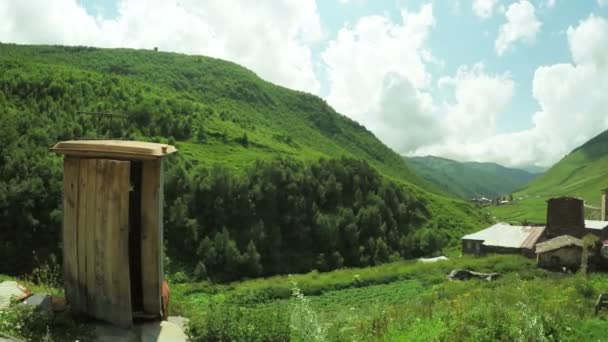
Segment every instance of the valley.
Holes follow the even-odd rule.
[[[571,195],[585,200],[587,218],[597,218],[601,189],[608,187],[608,131],[577,148],[542,175],[489,163],[460,162],[438,157],[401,157],[362,125],[335,111],[324,99],[264,81],[253,72],[234,63],[207,57],[143,50],[33,45],[0,44],[0,128],[0,281],[19,281],[34,290],[62,297],[63,160],[48,151],[58,141],[86,139],[120,139],[156,142],[177,147],[178,152],[165,160],[163,191],[163,272],[171,290],[170,313],[189,318],[185,331],[192,341],[336,341],[597,340],[608,334],[603,313],[595,317],[592,306],[608,280],[604,273],[576,274],[541,270],[534,259],[515,255],[462,256],[461,237],[500,222],[545,223],[547,198]],[[15,305],[0,311],[0,331],[36,341],[48,335],[56,340],[91,339],[91,327],[64,314],[54,315],[36,314]],[[446,277],[453,270],[500,273],[497,280],[449,281]],[[124,113],[127,119],[110,122],[78,114],[82,111]],[[508,203],[477,208],[468,200],[481,197],[512,197]],[[418,258],[446,256],[449,260],[423,264]]]
[[[403,157],[410,168],[424,179],[433,184],[446,193],[467,200],[484,197],[490,199],[506,196],[520,189],[534,179],[537,175],[523,170],[508,168],[494,163],[460,162],[444,158],[429,156],[423,157]]]

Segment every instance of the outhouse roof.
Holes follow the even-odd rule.
[[[89,157],[109,157],[125,159],[133,159],[137,160],[144,159],[157,159],[178,151],[173,145],[138,141],[116,140],[73,140],[71,141],[63,141],[56,144],[52,149],[55,152],[60,154]]]

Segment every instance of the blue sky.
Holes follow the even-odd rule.
[[[537,66],[568,62],[570,58],[567,42],[564,38],[567,28],[588,17],[591,13],[608,14],[608,7],[601,8],[596,1],[560,1],[549,9],[544,1],[537,1],[537,15],[544,25],[536,38],[536,44],[531,44],[500,57],[494,51],[494,41],[500,26],[505,19],[498,15],[485,19],[477,17],[467,1],[440,1],[434,0],[432,4],[437,17],[437,24],[430,36],[430,48],[436,56],[445,61],[445,68],[441,71],[435,70],[434,75],[438,77],[442,74],[453,74],[460,65],[474,63],[478,61],[485,61],[489,71],[499,72],[508,71],[516,82],[515,99],[500,117],[497,128],[501,132],[512,132],[527,128],[531,125],[532,114],[537,110],[538,105],[532,97],[532,77]],[[321,18],[330,35],[334,35],[346,23],[351,23],[360,17],[377,14],[387,14],[394,18],[399,16],[399,11],[402,7],[415,9],[429,1],[412,1],[379,0],[375,1],[355,1],[345,4],[335,1],[317,1]],[[504,4],[512,3],[505,0]]]
[[[536,37],[536,42],[501,56],[497,55],[494,49],[494,41],[503,18],[497,14],[486,20],[475,15],[468,1],[440,1],[436,0],[431,2],[437,19],[437,24],[430,36],[429,44],[432,52],[446,63],[442,70],[432,70],[435,76],[439,77],[443,74],[453,74],[462,65],[485,61],[488,71],[499,72],[508,71],[516,83],[515,98],[500,116],[497,125],[498,131],[504,133],[517,131],[530,127],[532,115],[539,107],[532,97],[532,77],[537,66],[568,62],[570,58],[567,42],[564,37],[567,28],[588,17],[591,13],[608,14],[608,6],[602,9],[596,1],[561,1],[549,9],[546,1],[536,1],[537,15],[542,22],[542,29]],[[346,3],[333,0],[317,0],[318,11],[327,37],[331,38],[344,26],[354,22],[359,18],[371,15],[387,15],[395,20],[399,18],[401,8],[416,9],[429,1],[415,0],[377,0],[371,1],[352,0]],[[80,0],[82,4],[91,15],[109,18],[118,16],[118,0]],[[317,60],[327,42],[327,38],[314,45],[312,51]],[[322,82],[320,95],[327,95],[327,83]],[[316,70],[318,77],[324,81],[323,71]],[[511,2],[505,1],[503,5]]]
[[[231,60],[252,70],[268,81],[321,96],[339,112],[360,122],[394,150],[405,155],[433,154],[460,160],[492,161],[512,166],[549,166],[577,146],[608,128],[608,62],[608,0],[317,0],[52,0],[41,2],[34,0],[9,0],[0,4],[0,40],[14,42],[142,48],[205,55]]]

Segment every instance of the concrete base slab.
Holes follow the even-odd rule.
[[[94,329],[95,341],[104,342],[174,342],[187,342],[187,337],[183,330],[178,324],[167,321],[157,321],[153,322],[149,322],[136,325],[131,329],[124,329],[101,323],[96,324]]]

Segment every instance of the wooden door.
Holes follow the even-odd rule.
[[[132,323],[129,264],[128,257],[130,162],[105,159],[86,159],[66,159],[64,171],[67,177],[70,167],[69,177],[78,176],[76,192],[71,185],[76,181],[68,181],[64,188],[64,205],[74,203],[76,215],[73,210],[66,210],[64,214],[64,254],[68,257],[66,263],[66,287],[68,299],[75,313],[82,313],[124,327],[130,327]],[[69,287],[70,280],[76,284]],[[78,171],[74,171],[78,164]]]
[[[143,309],[144,313],[157,317],[161,317],[161,290],[163,275],[162,261],[163,239],[162,233],[163,213],[163,169],[161,160],[154,160],[152,161],[144,161],[142,166],[142,201],[141,212],[142,224],[141,247]]]

